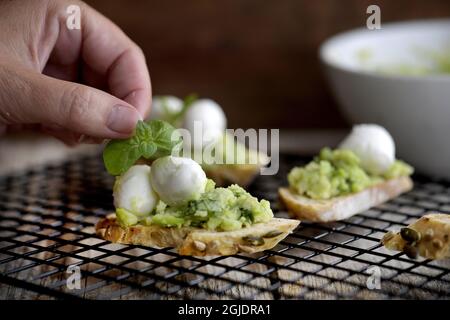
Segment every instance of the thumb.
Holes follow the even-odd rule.
[[[46,125],[58,125],[66,129],[93,137],[100,138],[124,138],[130,135],[133,131],[137,122],[141,117],[137,109],[125,102],[107,93],[97,89],[75,83],[59,80],[40,74],[28,72],[14,72],[14,78],[5,81],[7,88],[1,88],[6,94],[6,98],[0,93],[0,125],[3,119],[6,124],[19,123],[38,123]]]

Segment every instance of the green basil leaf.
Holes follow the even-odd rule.
[[[152,143],[144,143],[146,142],[139,144],[139,151],[142,156],[143,157],[147,159],[151,157],[156,153],[157,149],[157,148],[156,144]]]
[[[105,166],[108,172],[112,175],[119,175],[126,171],[129,168],[140,158],[141,154],[139,150],[139,145],[132,143],[128,140],[112,140],[108,143],[103,152],[103,158]]]
[[[173,148],[182,142],[180,136],[176,134],[174,127],[168,123],[160,120],[154,120],[145,124],[148,126],[149,130],[147,131],[151,133],[150,140],[157,146],[157,151],[163,155],[167,155],[171,154]]]
[[[166,122],[159,120],[152,120],[147,123],[142,121],[138,122],[133,136],[127,139],[121,140],[111,140],[106,146],[103,152],[103,158],[105,166],[108,172],[113,175],[119,175],[125,172],[141,157],[148,159],[172,154],[171,153],[173,148],[180,144],[181,140],[180,136],[175,134],[175,128]]]
[[[149,128],[148,124],[142,121],[138,121],[135,132],[135,137],[139,137],[137,138],[142,139],[148,138],[150,128]]]

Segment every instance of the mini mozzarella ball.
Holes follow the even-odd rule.
[[[216,143],[221,137],[223,135],[226,128],[226,117],[224,112],[218,104],[212,100],[208,99],[200,99],[196,101],[189,107],[184,116],[182,126],[191,133],[192,143],[195,148],[199,149],[211,144]],[[195,130],[198,130],[201,126],[201,141],[194,140],[196,135]],[[201,145],[197,143],[201,142]],[[197,133],[198,136],[200,133]]]
[[[205,173],[199,164],[190,158],[186,158],[170,156],[166,156],[153,161],[150,179],[152,186],[163,202],[164,201],[167,205],[175,206],[183,204],[190,200],[198,198],[205,190],[207,178]]]
[[[117,178],[114,188],[113,196],[114,198],[114,204],[116,208],[122,208],[133,213],[138,216],[146,216],[150,214],[159,200],[151,185],[150,180],[151,167],[147,165],[134,165],[121,176]]]
[[[166,120],[170,117],[178,113],[182,110],[183,106],[183,101],[175,96],[154,96],[152,100],[152,107],[150,113],[149,119],[153,120],[154,119]]]
[[[360,159],[362,168],[372,174],[378,175],[384,173],[395,162],[395,144],[393,138],[384,127],[374,124],[361,124],[353,127],[352,131],[340,145],[339,148],[352,150]]]

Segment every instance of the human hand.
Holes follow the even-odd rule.
[[[51,134],[69,144],[74,144],[86,137],[85,141],[98,142],[104,139],[125,138],[131,134],[138,120],[147,116],[151,102],[151,84],[144,56],[140,48],[129,39],[119,28],[106,18],[79,0],[33,0],[11,1],[0,0],[0,19],[2,23],[0,30],[0,133],[5,131],[8,127],[33,126]],[[66,11],[71,4],[80,6],[81,28],[71,30],[66,25],[68,15]]]

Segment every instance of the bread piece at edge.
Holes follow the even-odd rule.
[[[249,253],[253,253],[272,248],[289,234],[299,225],[300,221],[289,219],[273,218],[270,222],[256,224],[239,230],[223,232],[211,231],[205,229],[189,227],[173,228],[168,228],[157,226],[151,226],[138,225],[122,228],[116,221],[116,216],[112,214],[98,222],[96,226],[96,233],[104,239],[115,243],[162,247],[176,247],[180,255],[201,256],[208,256],[215,255],[219,256],[232,255],[240,252]]]
[[[294,193],[288,188],[279,188],[279,194],[280,198],[288,210],[291,216],[302,220],[306,220],[314,222],[328,222],[342,220],[392,199],[405,192],[410,191],[413,187],[413,181],[408,177],[400,177],[382,182],[357,193],[326,200],[317,200],[298,195]]]
[[[419,233],[419,241],[409,242],[403,239],[399,231],[395,233],[391,231],[385,234],[381,241],[386,248],[392,250],[401,251],[412,257],[419,255],[428,259],[441,259],[450,258],[450,214],[430,213],[423,216],[413,223],[408,226],[409,229],[412,229]]]

